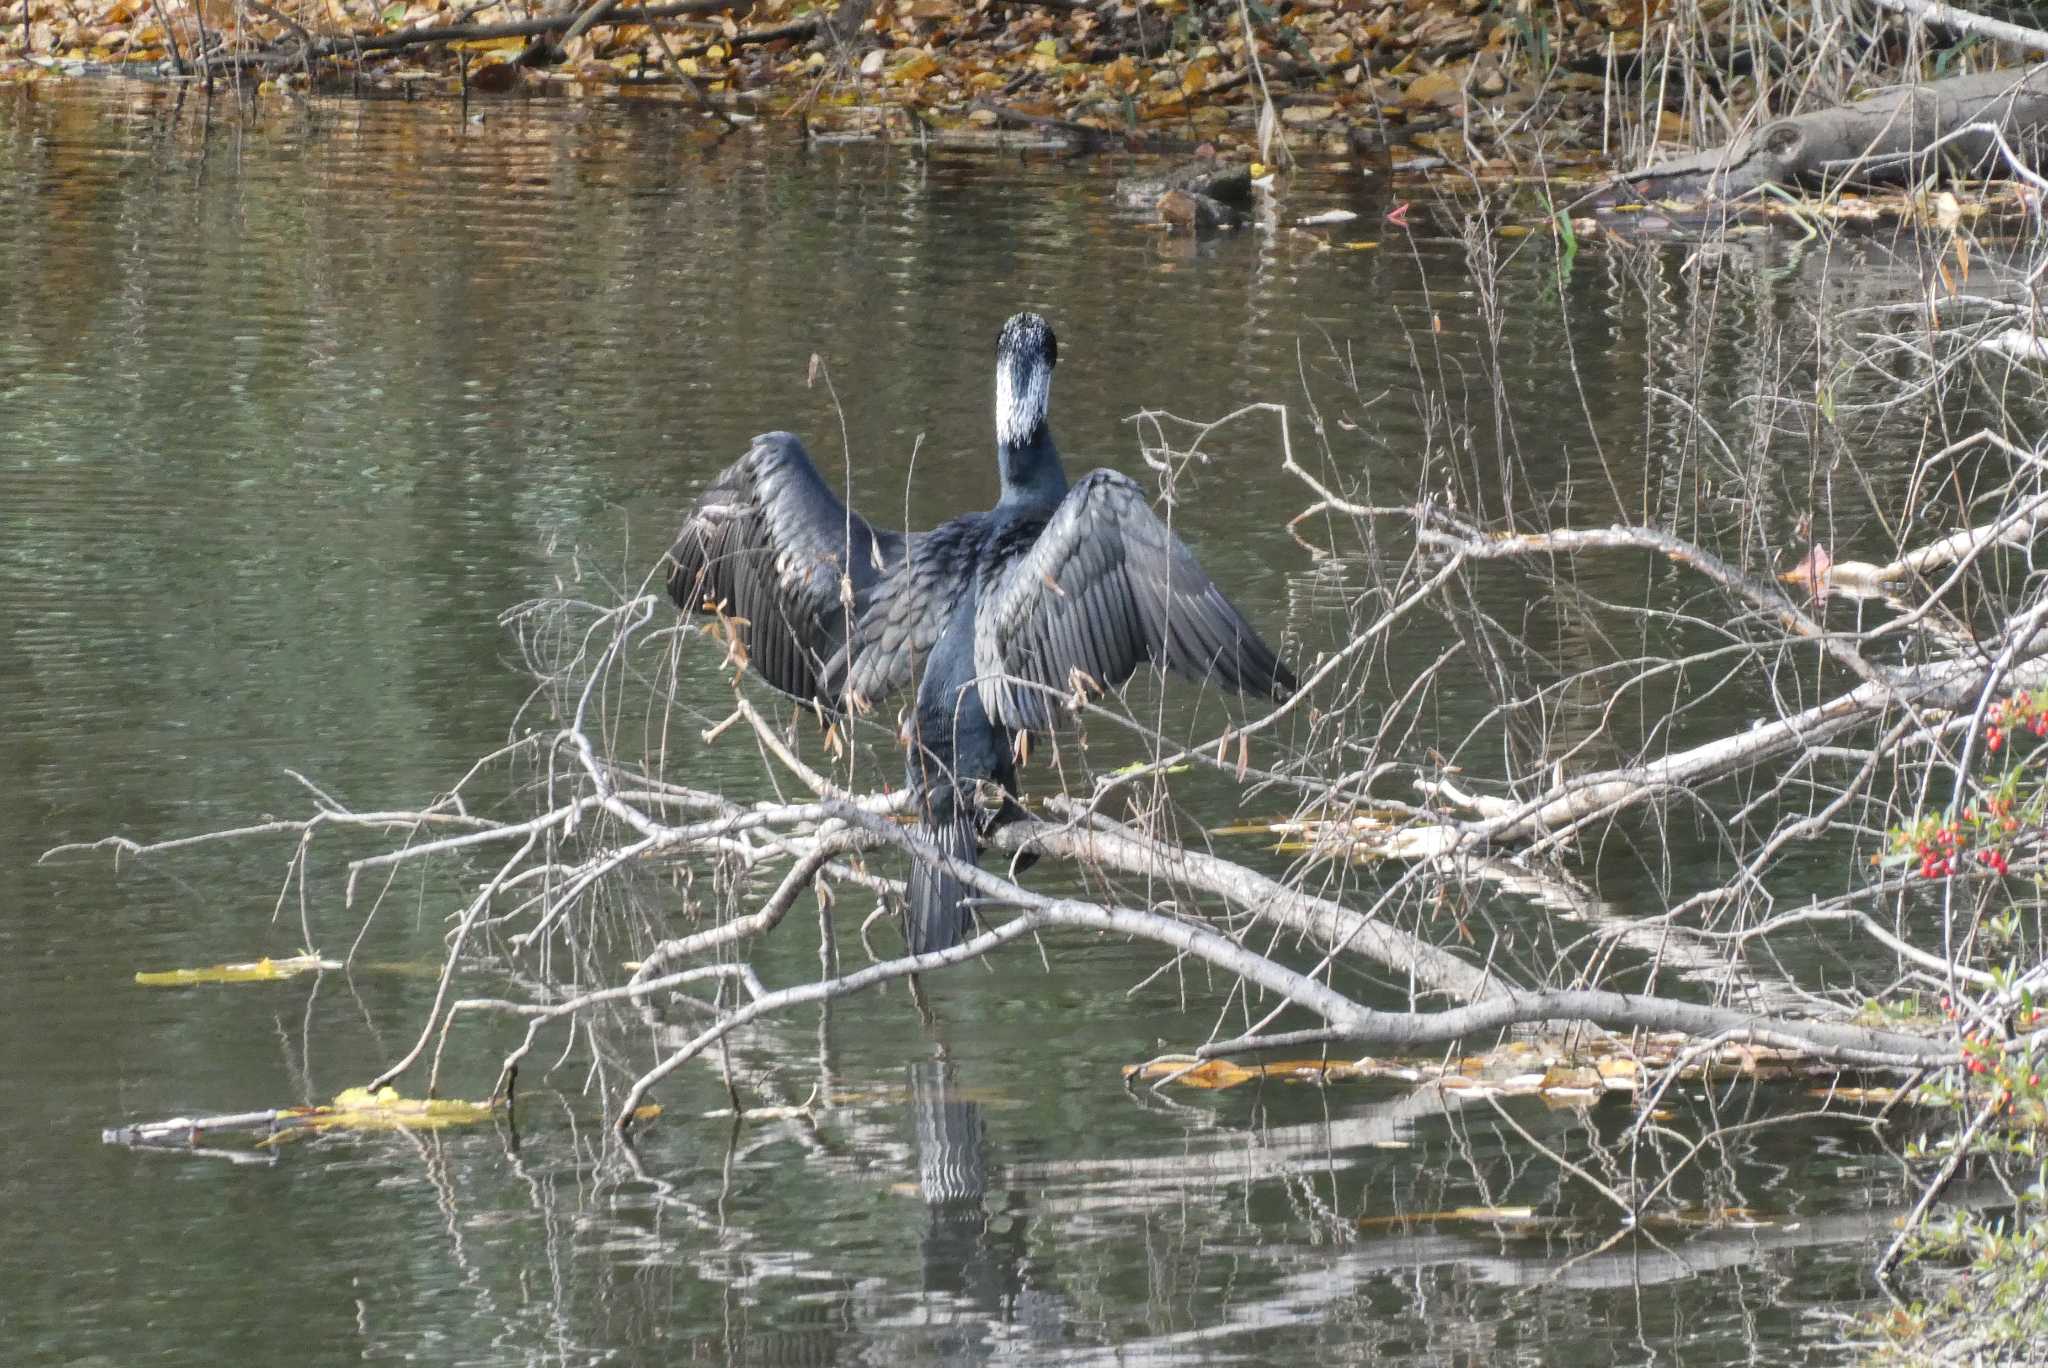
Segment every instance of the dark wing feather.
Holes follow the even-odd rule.
[[[1119,686],[1147,660],[1192,680],[1207,680],[1241,693],[1284,698],[1298,686],[1294,675],[1212,582],[1187,548],[1156,515],[1138,484],[1112,471],[1096,470],[1073,487],[1036,540],[984,588],[975,630],[975,662],[986,707],[1006,727],[1046,730],[1061,699],[1074,692],[1076,670],[1102,689]]]
[[[878,582],[864,604],[852,638],[826,666],[822,686],[835,698],[847,692],[872,705],[910,685],[917,667],[927,660],[963,597],[973,592],[977,561],[988,518],[978,513],[956,518],[927,533],[910,536],[901,565]]]
[[[844,644],[847,615],[842,578],[849,580],[856,614],[889,564],[902,556],[902,534],[875,530],[828,488],[798,438],[783,431],[757,436],[748,452],[720,475],[689,515],[670,554],[669,595],[686,612],[718,611],[744,620],[749,663],[775,688],[796,698],[833,702],[819,684],[820,666]]]

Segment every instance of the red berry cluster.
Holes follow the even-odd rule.
[[[1901,834],[1897,843],[1900,848],[1911,850],[1921,878],[1941,878],[1956,874],[1967,855],[2001,877],[2008,873],[2008,858],[2003,850],[1995,846],[1971,847],[1973,836],[1988,835],[1985,821],[1973,807],[1965,811],[1961,822],[1946,823],[1930,818],[1916,829]],[[1996,820],[2011,822],[2004,831],[2016,830],[2017,820],[2003,817]],[[2001,801],[2009,809],[2010,799]]]
[[[1956,858],[1965,834],[1954,824],[1939,824],[1914,841],[1914,852],[1919,862],[1919,872],[1922,878],[1946,877],[1956,871]]]
[[[2000,1109],[2011,1108],[2016,1098],[2028,1099],[2038,1109],[2048,1098],[2043,1094],[2039,1060],[2031,1048],[2022,1053],[2012,1053],[1992,1030],[1976,1025],[1962,1032],[1961,1042],[1965,1058],[1962,1067],[1967,1074],[1984,1078],[1998,1085]],[[2026,1007],[2017,1014],[2016,1024],[2022,1031],[2044,1025],[2044,1013],[2038,1008]],[[1952,1022],[1961,1022],[1961,1011],[1946,994],[1940,1001],[1943,1016]]]
[[[2038,739],[2048,735],[2048,697],[2037,701],[2024,689],[2009,699],[1994,702],[1988,711],[1985,735],[1986,751],[1995,755],[2003,746],[2008,736],[2023,729]]]
[[[2022,784],[2037,759],[2031,756],[1998,760],[1994,774],[1986,776],[1989,795],[1964,810],[1955,822],[1928,817],[1913,827],[1893,830],[1893,857],[1910,859],[1922,879],[1944,878],[1959,874],[1970,861],[2000,878],[2008,875],[2013,839],[2024,827],[2038,824],[2047,787],[2038,779]],[[1994,701],[1987,709],[1984,736],[1984,754],[1996,757],[2021,732],[2048,738],[2048,693],[2038,696],[2021,690],[2010,697]],[[2015,797],[2023,788],[2031,796],[2023,813],[2015,813]]]
[[[1966,809],[1965,819],[1973,823],[1982,823],[1986,830],[1994,834],[2010,835],[2016,832],[2020,826],[2019,819],[2012,813],[2013,801],[2010,795],[1998,794],[1986,800],[1984,818],[1980,819],[1975,808]]]

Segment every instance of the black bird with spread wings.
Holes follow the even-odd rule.
[[[1015,764],[1021,736],[1050,730],[1072,696],[1117,688],[1144,663],[1249,695],[1284,699],[1298,686],[1295,677],[1153,511],[1139,484],[1113,470],[1097,469],[1070,487],[1046,423],[1057,338],[1042,318],[1026,312],[1007,321],[997,343],[996,418],[1000,497],[992,510],[961,515],[921,535],[876,529],[832,493],[796,436],[767,433],[716,480],[687,519],[671,555],[668,592],[684,612],[718,611],[742,621],[748,661],[775,689],[831,709],[869,706],[910,685],[922,667],[911,724],[907,782],[917,796],[919,834],[956,859],[974,864],[981,834],[1018,816]],[[945,867],[917,861],[909,881],[910,948],[920,955],[954,946],[971,926],[967,887]]]

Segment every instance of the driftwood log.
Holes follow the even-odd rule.
[[[1621,179],[1635,194],[1648,198],[1734,200],[1769,184],[1822,188],[1849,183],[1895,183],[1919,180],[1933,171],[1966,178],[1990,173],[2009,149],[2031,166],[2041,161],[2041,135],[2048,130],[2048,66],[1965,75],[1917,85],[1892,88],[1851,104],[1776,120],[1729,144],[1665,161],[1625,174]]]

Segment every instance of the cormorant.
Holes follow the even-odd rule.
[[[690,514],[671,553],[668,593],[684,611],[721,611],[745,622],[747,660],[775,689],[836,711],[847,701],[864,708],[909,685],[920,664],[906,781],[917,795],[918,833],[961,862],[975,863],[982,833],[1020,817],[1014,765],[1025,735],[1050,730],[1068,698],[1120,687],[1143,662],[1243,693],[1284,699],[1298,686],[1294,675],[1201,569],[1190,551],[1155,514],[1139,484],[1114,470],[1096,469],[1070,487],[1046,422],[1057,338],[1042,317],[1022,312],[1006,322],[997,343],[996,420],[1000,497],[992,510],[964,514],[920,535],[875,529],[831,492],[795,435],[768,432],[718,478]],[[966,886],[947,870],[917,860],[909,879],[909,947],[918,955],[954,946],[971,925]]]

